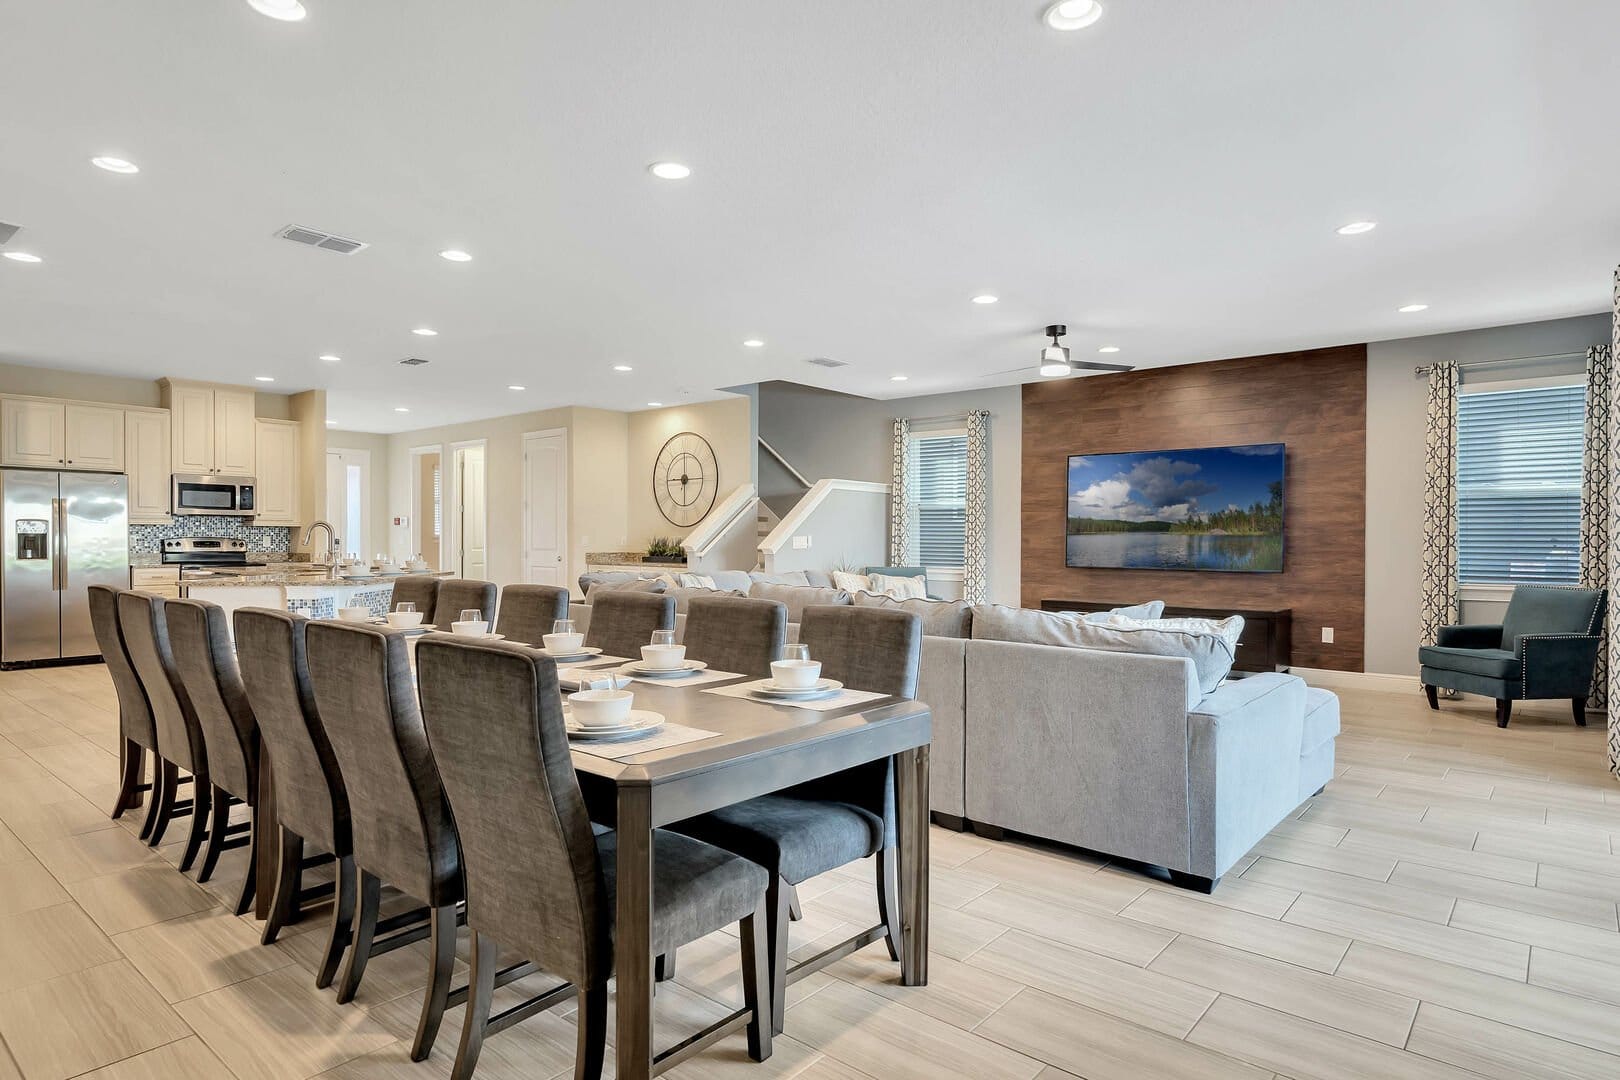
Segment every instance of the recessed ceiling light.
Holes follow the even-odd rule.
[[[526,386],[514,384],[510,384],[506,388],[511,391],[522,391],[526,390]]]
[[[328,363],[336,363],[341,361],[341,357],[334,354],[322,354],[317,358]]]
[[[754,348],[759,348],[765,346],[765,341],[758,339],[748,339],[742,342],[745,347]]]
[[[425,327],[419,327],[412,330],[413,334],[426,337],[437,336],[438,332],[433,329]]]
[[[91,163],[97,167],[110,172],[122,174],[133,174],[139,172],[139,168],[133,163],[124,159],[110,156],[96,156],[91,159]]]
[[[440,257],[448,261],[457,262],[469,262],[473,259],[470,254],[464,251],[456,249],[447,249],[439,253]]]
[[[984,305],[996,304],[1000,298],[990,294],[982,294],[972,297],[971,302],[975,304]]]
[[[39,263],[43,261],[41,257],[30,253],[19,251],[2,252],[5,258],[18,262],[25,263]]]
[[[395,407],[394,410],[397,413],[406,413],[410,412],[410,409],[406,407]]]
[[[649,171],[656,177],[667,180],[681,180],[690,176],[692,170],[687,166],[677,162],[655,162],[649,166]]]
[[[617,372],[629,372],[633,371],[632,366],[624,364],[618,364],[613,366],[613,370]]]
[[[304,20],[307,12],[300,0],[248,0],[249,6],[260,13],[276,20],[292,22]]]
[[[1423,311],[1428,309],[1429,305],[1424,303],[1411,303],[1398,308],[1398,312],[1403,313],[1414,313]]]
[[[647,403],[647,407],[654,408],[658,408],[663,407],[663,402],[651,401]]]
[[[1120,347],[1111,345],[1106,345],[1099,348],[1097,352],[1105,354],[1117,353],[1120,351]]]
[[[275,381],[274,377],[261,375],[255,377],[255,381],[263,383],[270,383]]]
[[[895,375],[891,377],[890,381],[897,382],[903,382],[908,380],[908,376],[904,375]]]
[[[1103,5],[1097,0],[1060,0],[1047,9],[1044,17],[1047,24],[1054,29],[1062,31],[1071,31],[1085,28],[1097,22],[1103,14]]]
[[[1337,234],[1346,236],[1363,234],[1371,231],[1377,227],[1377,223],[1372,221],[1356,221],[1341,226],[1336,230]]]

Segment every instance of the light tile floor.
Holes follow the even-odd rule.
[[[1606,773],[1601,728],[1575,729],[1557,706],[1521,708],[1506,732],[1479,701],[1449,702],[1432,714],[1417,693],[1346,691],[1337,779],[1246,856],[1210,898],[1176,890],[1133,867],[1054,847],[934,831],[932,980],[928,988],[906,989],[877,945],[793,987],[785,1036],[766,1065],[747,1062],[740,1036],[674,1070],[677,1080],[798,1077],[802,1080],[1157,1078],[1615,1077],[1620,1074],[1620,786]],[[107,819],[116,784],[117,705],[100,666],[0,673],[0,1080],[383,1079],[448,1076],[462,1015],[451,1009],[431,1059],[412,1065],[407,1053],[426,961],[415,948],[373,962],[357,1003],[342,1007],[312,983],[322,917],[308,918],[271,949],[258,946],[255,923],[226,912],[246,855],[232,852],[202,888],[175,872],[178,842],[153,851],[134,839],[141,813]],[[720,933],[682,951],[677,984],[658,993],[659,1040],[667,1045],[739,1002],[735,938]],[[571,1076],[574,1033],[571,1007],[489,1039],[477,1074],[485,1080]],[[870,868],[858,865],[803,886],[806,919],[792,928],[800,956],[875,919]]]

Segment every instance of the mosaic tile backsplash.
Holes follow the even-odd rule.
[[[290,530],[286,527],[264,527],[247,524],[243,518],[227,517],[188,516],[165,525],[150,525],[136,524],[128,527],[130,555],[160,555],[162,540],[185,537],[216,537],[246,540],[250,552],[256,554],[286,554],[290,544]]]

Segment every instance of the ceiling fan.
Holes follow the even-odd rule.
[[[1051,324],[1043,332],[1051,339],[1050,343],[1042,348],[1038,372],[1042,377],[1053,378],[1069,376],[1080,371],[1127,372],[1134,370],[1134,365],[1089,361],[1078,361],[1071,359],[1070,350],[1059,343],[1059,339],[1067,333],[1065,324]],[[1028,370],[1024,366],[991,373],[985,378]]]

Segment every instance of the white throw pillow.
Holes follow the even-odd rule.
[[[871,591],[897,599],[923,599],[927,597],[926,586],[926,578],[922,576],[900,576],[875,574],[870,575]]]
[[[1244,625],[1243,617],[1235,615],[1219,620],[1197,618],[1135,619],[1121,615],[1111,615],[1105,621],[1098,623],[1083,621],[1079,622],[1081,642],[1084,647],[1170,656],[1185,656],[1194,662],[1201,691],[1206,694],[1215,690],[1230,672],[1236,657],[1236,650]]]
[[[867,575],[843,572],[834,570],[832,574],[833,588],[851,592],[861,591],[875,592],[871,578]]]
[[[718,588],[715,579],[711,576],[688,573],[680,573],[677,578],[677,583],[679,587],[690,589],[701,589],[714,590]]]

